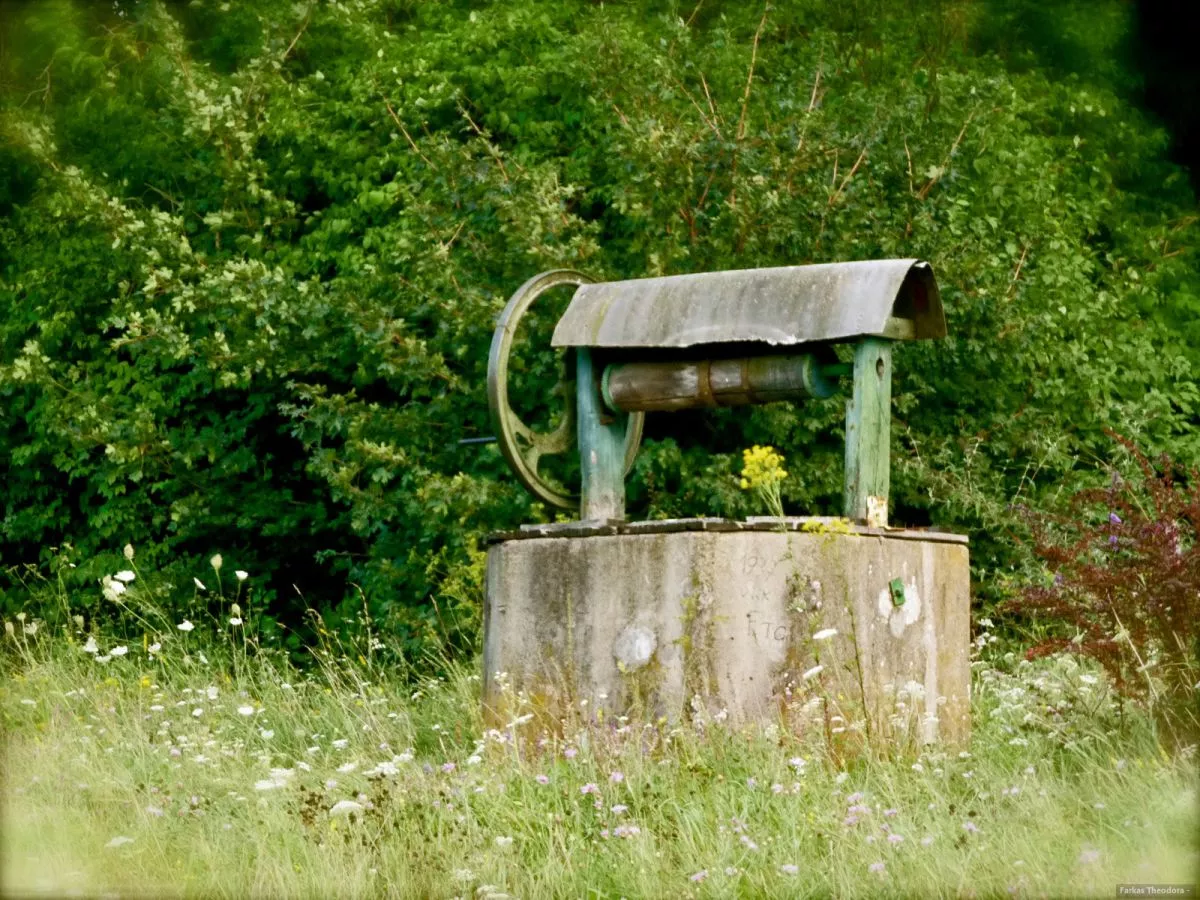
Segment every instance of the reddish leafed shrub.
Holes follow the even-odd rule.
[[[1066,515],[1032,514],[1030,520],[1035,549],[1050,571],[1047,583],[1027,587],[1021,596],[1004,605],[1003,611],[1033,616],[1059,633],[1030,647],[1029,658],[1065,650],[1088,655],[1100,662],[1124,695],[1150,704],[1169,743],[1190,743],[1200,739],[1200,539],[1200,471],[1182,472],[1164,455],[1155,466],[1130,440],[1114,436],[1138,464],[1140,478],[1129,482],[1114,471],[1109,487],[1082,491],[1074,496]]]

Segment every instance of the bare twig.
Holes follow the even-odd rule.
[[[978,111],[974,109],[968,116],[961,129],[946,155],[943,163],[920,190],[917,195],[919,199],[923,200],[927,197],[929,192],[940,179],[941,175],[948,170],[951,158],[961,142],[969,125]]]
[[[381,96],[384,102],[388,113],[403,135],[412,149],[425,164],[431,168],[435,168],[428,158],[423,154],[396,113],[386,95],[381,92]]]
[[[713,100],[706,81],[703,72],[700,72],[700,77],[714,122],[720,118],[719,113]]]
[[[904,146],[907,162],[907,170],[910,194],[914,193],[912,160],[906,137],[904,139]]]
[[[311,7],[299,30],[284,52],[281,57],[281,62],[287,59],[299,40],[306,30],[310,22],[311,16]]]
[[[840,197],[850,181],[853,177],[863,162],[867,153],[867,149],[865,146],[850,171],[848,172],[835,192],[830,198],[828,206],[832,208]]]
[[[1011,280],[1010,285],[1006,293],[1006,299],[1011,297],[1015,289],[1028,253],[1029,246],[1027,243],[1022,249],[1021,256],[1017,264]]]
[[[750,96],[758,48],[761,35],[767,19],[767,7],[763,13],[753,39],[751,60],[749,66],[746,84],[744,91],[736,137],[739,142],[744,138],[748,103]]]
[[[493,159],[497,164],[506,183],[509,181],[507,170],[501,157],[498,151],[492,144],[485,133],[480,127],[472,118],[464,105],[460,104],[459,109],[477,135],[484,139],[484,143]]]
[[[685,23],[685,27],[690,27],[692,22],[699,11],[703,4],[704,0],[699,0],[692,12]]]
[[[693,95],[686,87],[683,83],[676,78],[672,77],[674,82],[690,101],[707,127],[714,133],[719,140],[723,140],[720,130],[715,119],[708,116]]]

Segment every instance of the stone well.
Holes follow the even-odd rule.
[[[966,537],[946,533],[851,526],[844,520],[799,519],[734,521],[697,519],[634,523],[577,523],[529,527],[492,537],[488,553],[484,640],[484,706],[501,716],[513,691],[524,692],[535,706],[587,702],[595,709],[678,720],[699,714],[727,716],[733,723],[780,721],[820,725],[828,734],[869,741],[964,744],[969,736],[969,576]]]

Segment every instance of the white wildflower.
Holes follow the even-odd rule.
[[[238,713],[243,716],[250,716],[254,714],[255,710],[254,706],[248,705],[239,706],[237,710]]]
[[[177,629],[184,632],[191,632],[195,626],[190,621],[186,619],[177,625]]]
[[[133,843],[134,839],[126,836],[116,836],[107,843],[106,848],[117,848],[128,844]]]
[[[338,767],[336,771],[343,774],[347,774],[354,771],[359,764],[355,762],[348,762]]]
[[[833,628],[828,628],[817,631],[813,635],[813,640],[817,641],[821,641],[829,639],[837,635],[838,633],[837,629]]]
[[[122,646],[118,646],[109,651],[111,656],[118,657],[125,656],[128,652],[128,647],[123,645]]]
[[[215,571],[219,572],[223,564],[222,556],[219,553],[210,558],[210,564]]]
[[[159,652],[161,649],[161,643],[155,642],[148,647],[147,650],[149,654],[153,654]]]
[[[235,570],[235,575],[238,581],[241,582],[245,581],[249,576],[247,571],[241,570]]]
[[[356,801],[350,800],[340,800],[329,811],[330,816],[347,816],[352,813],[364,811],[364,806]]]
[[[116,573],[113,577],[116,581],[126,584],[133,582],[136,578],[135,572],[128,570],[124,570]]]
[[[84,652],[95,654],[99,652],[99,648],[94,636],[90,635],[89,636],[83,648],[82,648]]]
[[[514,839],[510,836],[497,836],[495,839],[495,845],[500,848],[506,848],[512,845]]]
[[[193,580],[196,587],[197,588],[202,591],[206,591],[205,585],[197,578],[193,576]]]
[[[802,674],[802,679],[806,681],[815,677],[821,673],[824,669],[824,665],[818,664]]]
[[[131,561],[134,559],[134,549],[132,545],[127,543],[123,550],[123,554],[126,560]]]

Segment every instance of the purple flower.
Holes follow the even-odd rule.
[[[539,774],[535,776],[535,781],[540,784],[543,785],[549,784],[550,780],[549,777],[544,774]]]
[[[616,804],[611,807],[610,811],[614,814],[619,815],[625,813],[628,809],[627,805],[623,804]]]
[[[979,830],[975,823],[969,820],[963,823],[963,829],[969,833],[977,833]]]
[[[895,834],[890,834],[888,837],[888,842],[894,845],[898,844],[904,841],[903,835]]]
[[[441,767],[441,771],[445,773],[452,773],[455,769],[455,763],[451,762],[445,762]]]
[[[577,754],[577,749],[573,747],[567,747],[563,752],[564,757],[568,759],[573,759]]]
[[[748,777],[746,780],[747,787],[752,789],[757,786],[757,779],[753,777]]]
[[[876,861],[868,867],[869,872],[877,874],[884,874],[886,870],[885,864],[881,861]]]
[[[610,774],[610,782],[616,784],[623,782],[625,778],[624,774],[619,771],[615,771]]]
[[[1109,512],[1109,522],[1114,525],[1122,524],[1122,520],[1117,513],[1113,512]]]
[[[703,882],[708,876],[708,871],[704,869],[695,873],[689,877],[689,881],[696,883]]]
[[[1117,546],[1119,541],[1117,535],[1110,535],[1109,542],[1110,546]]]
[[[863,792],[855,792],[847,797],[846,802],[850,805],[859,804],[864,798]]]
[[[597,784],[588,782],[580,788],[582,794],[586,795],[589,794],[599,794],[599,789]]]
[[[893,817],[898,814],[898,810],[894,808],[889,808],[883,812],[885,817]]]

